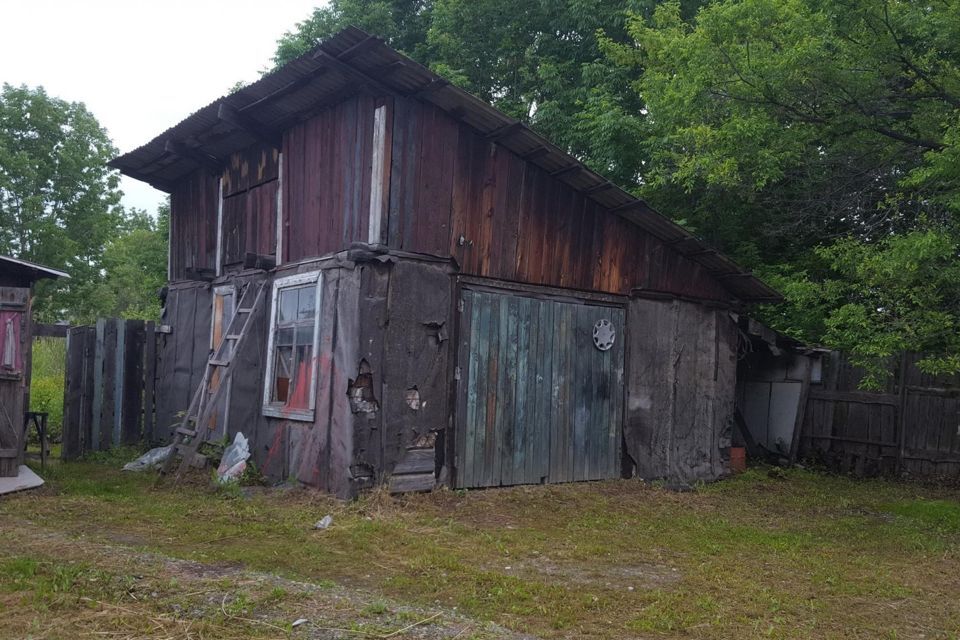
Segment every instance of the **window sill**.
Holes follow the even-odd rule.
[[[267,417],[278,418],[306,422],[314,422],[314,410],[294,409],[286,409],[279,405],[272,405],[263,407],[263,415]]]

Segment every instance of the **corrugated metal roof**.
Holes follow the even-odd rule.
[[[214,101],[144,145],[111,161],[110,166],[169,193],[173,185],[203,164],[201,155],[220,160],[256,141],[256,137],[220,118],[222,108],[230,110],[255,128],[279,132],[315,114],[327,106],[366,89],[413,97],[435,105],[513,152],[548,171],[597,202],[671,245],[672,249],[697,262],[721,279],[729,291],[746,302],[781,301],[776,291],[631,194],[619,188],[529,128],[389,47],[381,40],[351,26],[288,64],[234,93]],[[179,155],[169,150],[168,140],[180,144]]]

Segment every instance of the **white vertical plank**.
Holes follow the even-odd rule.
[[[283,153],[280,151],[278,159],[278,181],[276,209],[276,248],[275,263],[278,267],[282,263],[283,237],[283,213],[282,209],[283,203],[283,190],[284,186],[283,179]]]
[[[223,204],[222,181],[222,175],[218,180],[218,198],[217,221],[216,261],[215,272],[217,276],[221,275],[222,253],[223,215]]]
[[[374,120],[371,185],[368,233],[368,244],[381,244],[381,226],[383,214],[383,186],[385,151],[386,123],[386,105],[376,107],[374,114]]]

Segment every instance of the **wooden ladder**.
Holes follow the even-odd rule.
[[[230,366],[252,323],[257,311],[263,305],[266,283],[249,283],[245,288],[233,316],[219,345],[209,357],[202,380],[194,393],[190,404],[174,434],[171,454],[163,461],[155,484],[160,483],[169,472],[178,456],[181,460],[174,478],[175,485],[195,459],[200,446],[204,440],[204,426],[208,421],[229,381],[232,372]],[[216,389],[210,391],[210,383],[216,370],[220,372]]]

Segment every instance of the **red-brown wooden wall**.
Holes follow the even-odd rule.
[[[207,171],[198,170],[179,183],[171,194],[170,247],[170,281],[190,279],[187,269],[215,269],[218,196],[217,195],[218,179]]]
[[[707,299],[726,299],[730,294],[698,264],[669,249],[655,237],[601,207],[545,171],[486,139],[438,108],[413,99],[358,96],[343,101],[288,129],[283,135],[283,262],[296,261],[331,253],[367,239],[370,194],[374,109],[385,102],[393,117],[388,117],[386,160],[388,168],[386,238],[391,248],[454,257],[465,274],[538,284],[625,294],[636,288]],[[248,221],[246,229],[259,229],[245,241],[260,253],[269,253],[276,212],[265,199],[262,206],[248,203],[245,216],[229,214]],[[208,227],[175,224],[177,232],[203,235],[204,264],[212,265],[211,242],[215,252],[215,240]],[[211,195],[201,198],[194,189],[188,192],[205,205],[195,208],[200,216],[216,215],[215,179]],[[174,195],[174,218],[184,198]]]
[[[350,243],[366,239],[368,226],[374,104],[373,97],[361,96],[346,100],[291,128],[283,136],[283,262],[296,261],[326,254],[349,247]]]

